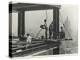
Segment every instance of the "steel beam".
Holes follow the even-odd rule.
[[[55,9],[53,9],[53,38],[56,39],[57,39],[59,31],[59,9],[57,8]]]
[[[19,11],[18,14],[18,36],[22,36],[20,35],[24,36],[25,32],[25,11]]]

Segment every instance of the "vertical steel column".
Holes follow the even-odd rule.
[[[18,36],[22,36],[20,35],[24,36],[25,32],[25,11],[19,11],[18,14]]]
[[[54,10],[53,8],[53,39],[57,39],[57,38],[59,34],[59,8],[55,8]],[[58,43],[57,48],[53,50],[53,55],[59,54],[59,43],[57,42]]]
[[[57,38],[59,31],[59,8],[55,8],[54,10],[53,8],[53,38],[56,39],[57,39]]]
[[[11,11],[9,14],[9,57],[12,57],[12,42],[11,43],[10,41],[12,41],[12,15]],[[10,7],[9,6],[9,8],[10,8]]]
[[[10,41],[12,41],[12,7],[12,3],[9,3],[9,52],[9,57],[12,57],[12,42],[11,43]]]

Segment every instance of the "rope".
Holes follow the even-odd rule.
[[[37,38],[42,30],[41,28],[37,34],[36,33],[36,38]]]
[[[46,16],[46,21],[48,19],[47,10],[45,10]]]

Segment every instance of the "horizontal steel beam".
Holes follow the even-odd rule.
[[[62,6],[58,5],[53,5],[41,4],[35,4],[23,3],[17,3],[13,4],[8,4],[11,5],[10,8],[12,5],[12,9],[10,10],[15,11],[13,10],[17,11],[22,10],[27,11],[38,10],[42,10],[51,9],[60,8]]]

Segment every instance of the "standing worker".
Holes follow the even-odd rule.
[[[63,54],[65,54],[66,48],[65,42],[66,44],[65,37],[65,32],[62,26],[59,28],[61,28],[60,35],[60,52],[58,53]]]
[[[65,37],[65,33],[62,26],[61,27],[60,38],[60,39],[64,39]]]
[[[49,26],[49,38],[50,40],[53,34],[54,29],[53,28],[53,20],[52,22]]]

